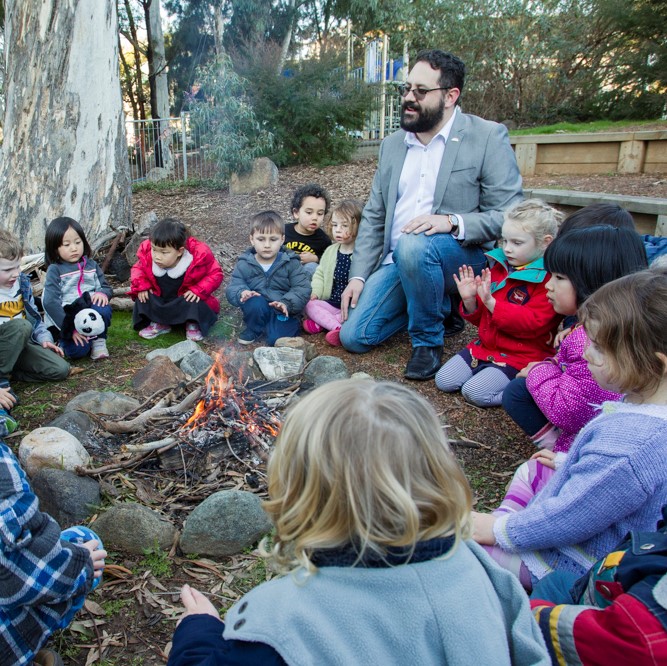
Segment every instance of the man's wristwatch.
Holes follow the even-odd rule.
[[[459,224],[458,219],[455,215],[449,214],[448,216],[448,220],[451,226],[450,232],[448,232],[452,235],[456,235],[458,232],[459,228]]]

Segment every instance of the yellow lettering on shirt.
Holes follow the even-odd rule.
[[[299,241],[291,241],[285,243],[285,247],[290,250],[298,254],[306,252],[316,254],[315,250],[311,246],[306,243]]]

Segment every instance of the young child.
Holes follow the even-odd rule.
[[[620,399],[620,395],[603,389],[595,381],[583,356],[588,343],[584,328],[577,325],[562,339],[557,355],[541,362],[528,364],[507,387],[503,395],[503,406],[507,412],[524,430],[538,447],[561,452],[567,451],[580,429],[592,419],[603,402]],[[641,237],[632,230],[625,228],[619,229],[604,225],[584,228],[577,228],[557,237],[547,249],[544,260],[551,277],[546,286],[548,297],[557,313],[567,316],[575,315],[579,306],[601,286],[619,277],[648,267]],[[542,470],[547,477],[551,474],[548,470]]]
[[[545,283],[548,278],[543,261],[543,253],[556,234],[561,214],[540,200],[530,199],[519,203],[506,212],[502,232],[502,247],[486,253],[492,265],[491,269],[483,269],[481,276],[475,276],[471,267],[462,266],[454,277],[462,300],[461,314],[479,328],[479,337],[441,367],[435,378],[436,386],[447,393],[461,389],[463,397],[474,405],[485,407],[500,405],[505,387],[527,363],[542,359],[552,354],[554,337],[562,317],[554,311],[546,296]]]
[[[10,665],[62,663],[52,650],[40,650],[52,632],[67,626],[75,614],[83,605],[86,595],[100,583],[106,555],[98,536],[85,527],[74,527],[62,532],[53,518],[39,510],[38,502],[21,467],[9,448],[0,440],[0,664]]]
[[[34,300],[30,279],[20,271],[20,262],[23,253],[21,243],[8,231],[0,230],[0,421],[8,434],[17,428],[16,421],[8,414],[16,403],[16,397],[9,384],[10,376],[19,381],[56,381],[66,378],[70,373],[70,365],[63,357],[63,351],[55,344],[52,336],[43,322]]]
[[[605,555],[631,530],[652,530],[661,514],[661,508],[667,496],[667,320],[667,269],[650,269],[625,276],[601,287],[586,300],[578,311],[589,340],[584,355],[594,379],[605,390],[625,394],[624,402],[604,402],[602,413],[585,426],[576,438],[562,465],[525,507],[490,515],[474,513],[475,539],[484,545],[500,564],[516,573],[526,589],[554,570],[582,575],[601,557]],[[515,477],[507,490],[511,504],[518,483],[527,494],[531,487]],[[539,454],[546,465],[552,463],[556,454],[547,450]]]
[[[273,345],[278,338],[296,336],[300,327],[299,317],[310,296],[310,277],[295,254],[281,250],[284,243],[284,224],[280,216],[275,211],[263,211],[253,216],[250,221],[250,242],[252,247],[240,256],[226,291],[228,302],[242,309],[245,328],[238,337],[238,342],[243,345],[250,345],[264,334],[268,345]]]
[[[332,212],[329,232],[335,243],[326,249],[312,279],[311,285],[312,293],[311,298],[304,311],[307,318],[302,322],[304,330],[312,334],[327,330],[326,341],[333,346],[340,346],[340,334],[341,321],[340,312],[341,296],[348,282],[350,266],[363,206],[358,200],[343,200]]]
[[[51,221],[47,227],[45,239],[45,253],[47,269],[42,301],[45,313],[45,323],[59,334],[59,345],[67,358],[77,359],[89,355],[92,360],[99,360],[110,357],[106,343],[107,330],[111,323],[112,311],[109,301],[113,293],[101,269],[91,257],[91,249],[82,228],[78,222],[68,217],[60,217]],[[60,335],[66,315],[64,306],[70,304],[82,296],[85,291],[91,295],[92,308],[98,312],[104,321],[105,331],[95,338],[88,338],[75,330],[70,339]]]
[[[211,294],[223,283],[223,272],[209,246],[191,236],[183,223],[173,218],[164,218],[151,228],[148,239],[142,242],[137,251],[138,260],[131,269],[131,284],[129,294],[135,301],[133,313],[133,327],[143,339],[150,339],[168,333],[173,325],[185,324],[187,340],[199,341],[203,339],[217,319],[220,308],[219,300]]]
[[[186,585],[181,596],[186,612],[175,632],[169,665],[238,663],[285,664],[549,664],[541,638],[530,616],[527,600],[512,576],[494,565],[477,544],[467,541],[471,490],[448,445],[446,435],[432,406],[416,392],[397,384],[367,380],[342,380],[329,383],[308,394],[291,409],[279,436],[268,470],[270,500],[264,506],[276,524],[274,542],[269,557],[286,575],[257,586],[228,611],[224,626],[214,606],[201,594]]]
[[[294,223],[285,225],[285,248],[296,253],[304,267],[312,277],[324,252],[331,244],[331,239],[321,228],[330,205],[330,199],[326,190],[318,184],[310,183],[297,189],[293,196],[291,207]]]

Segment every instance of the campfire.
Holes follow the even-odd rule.
[[[204,483],[209,493],[221,486],[239,485],[239,477],[253,489],[262,488],[265,477],[263,469],[281,425],[281,419],[277,411],[298,389],[298,384],[285,386],[285,382],[242,382],[240,378],[235,381],[228,371],[225,355],[220,353],[207,375],[157,392],[136,409],[120,419],[104,419],[91,414],[103,432],[102,437],[114,451],[108,464],[98,468],[80,469],[79,473],[95,476],[104,476],[128,469],[147,473],[155,479],[160,476],[168,488],[175,474],[189,481]]]

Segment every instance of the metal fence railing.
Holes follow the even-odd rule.
[[[202,141],[202,130],[190,122],[189,114],[183,113],[180,117],[160,119],[140,120],[126,120],[126,130],[131,178],[132,182],[155,181],[167,179],[177,181],[212,178],[215,172],[213,165],[206,158],[206,147]]]

